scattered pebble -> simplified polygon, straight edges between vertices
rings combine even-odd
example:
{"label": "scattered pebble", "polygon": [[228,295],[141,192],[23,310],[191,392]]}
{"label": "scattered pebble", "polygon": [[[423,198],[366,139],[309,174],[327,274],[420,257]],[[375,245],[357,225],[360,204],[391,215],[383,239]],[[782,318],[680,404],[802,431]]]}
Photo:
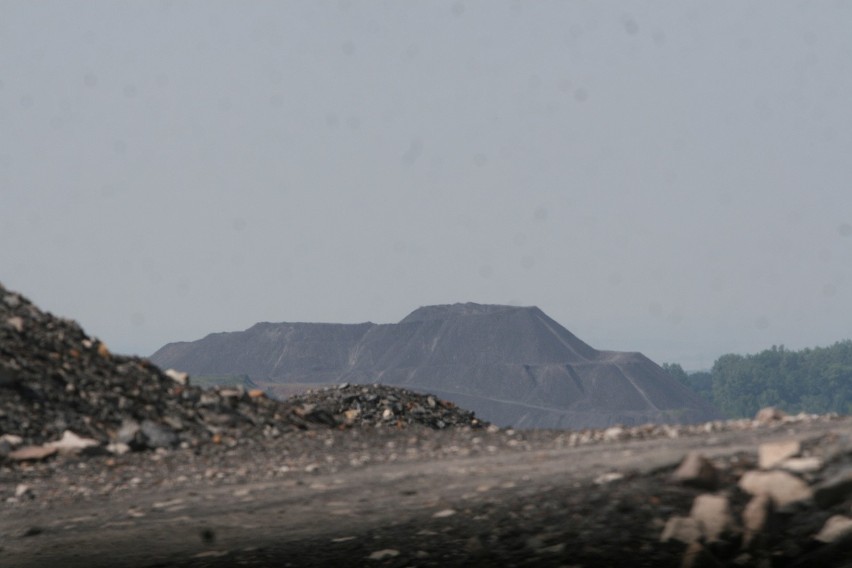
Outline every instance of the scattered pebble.
{"label": "scattered pebble", "polygon": [[452,516],[456,514],[456,511],[452,509],[444,509],[433,514],[434,519],[435,518],[446,518]]}
{"label": "scattered pebble", "polygon": [[594,483],[598,485],[605,485],[613,482],[618,481],[624,478],[624,474],[617,472],[610,472],[601,475],[595,478]]}
{"label": "scattered pebble", "polygon": [[398,550],[392,549],[383,549],[374,552],[369,555],[366,559],[373,560],[383,560],[396,557],[400,554]]}

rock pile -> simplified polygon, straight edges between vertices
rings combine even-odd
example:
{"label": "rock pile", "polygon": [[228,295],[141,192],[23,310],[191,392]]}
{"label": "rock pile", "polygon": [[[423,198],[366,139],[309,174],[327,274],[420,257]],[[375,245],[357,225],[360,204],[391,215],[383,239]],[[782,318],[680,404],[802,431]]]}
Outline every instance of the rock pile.
{"label": "rock pile", "polygon": [[0,287],[0,459],[27,460],[44,458],[55,453],[140,450],[150,448],[195,447],[205,442],[225,443],[247,437],[258,438],[275,437],[289,431],[326,427],[422,425],[437,428],[458,425],[480,426],[472,415],[435,398],[386,387],[368,387],[329,389],[285,402],[271,400],[258,390],[220,388],[207,391],[190,385],[186,374],[161,370],[143,358],[113,355],[103,342],[86,335],[77,323],[43,312],[22,296]]}
{"label": "rock pile", "polygon": [[416,393],[404,389],[382,385],[350,385],[345,383],[337,386],[311,390],[287,399],[288,403],[296,405],[295,412],[300,415],[309,415],[319,420],[323,417],[331,417],[329,424],[339,424],[341,416],[345,425],[352,425],[382,427],[401,427],[418,424],[441,430],[449,427],[466,426],[477,428],[489,425],[477,419],[473,412],[461,409],[451,402],[439,399],[431,395]]}
{"label": "rock pile", "polygon": [[[707,490],[695,496],[689,512],[683,511],[668,518],[660,538],[661,543],[679,542],[683,547],[682,566],[828,566],[852,557],[852,437],[835,435],[828,439],[803,441],[795,438],[763,444],[759,447],[757,460],[746,458],[715,463],[699,453],[689,454],[670,478],[672,482]],[[771,418],[765,409],[757,419],[782,421],[785,417],[779,410]]]}

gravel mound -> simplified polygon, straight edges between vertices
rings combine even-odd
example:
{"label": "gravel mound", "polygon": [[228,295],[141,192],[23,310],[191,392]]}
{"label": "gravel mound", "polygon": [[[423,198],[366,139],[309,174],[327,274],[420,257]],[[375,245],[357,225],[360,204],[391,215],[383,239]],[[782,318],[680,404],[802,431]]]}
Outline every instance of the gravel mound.
{"label": "gravel mound", "polygon": [[113,355],[102,341],[88,336],[77,323],[42,311],[25,298],[0,286],[0,459],[39,459],[66,448],[120,452],[153,448],[188,447],[231,440],[273,438],[290,431],[321,428],[426,426],[436,428],[460,425],[481,426],[472,414],[430,396],[388,387],[350,387],[327,389],[282,402],[271,400],[261,391],[236,388],[205,390],[191,385],[185,374],[159,369],[144,358]]}
{"label": "gravel mound", "polygon": [[297,405],[300,411],[334,417],[338,422],[341,416],[346,424],[368,425],[377,427],[388,426],[424,425],[438,430],[453,426],[466,426],[477,428],[489,425],[477,419],[473,412],[461,409],[451,402],[439,399],[431,395],[416,393],[404,389],[382,385],[350,385],[345,383],[338,386],[312,390],[289,398],[286,402]]}

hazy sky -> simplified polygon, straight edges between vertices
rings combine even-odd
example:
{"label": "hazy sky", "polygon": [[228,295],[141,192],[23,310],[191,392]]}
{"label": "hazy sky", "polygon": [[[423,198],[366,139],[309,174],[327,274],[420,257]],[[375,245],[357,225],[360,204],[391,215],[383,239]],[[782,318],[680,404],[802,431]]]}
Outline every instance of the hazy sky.
{"label": "hazy sky", "polygon": [[720,1],[705,2],[367,1],[36,2],[0,0],[0,281],[56,314],[75,319],[117,351],[147,355],[169,341],[197,339],[212,331],[241,330],[258,321],[395,322],[420,305],[466,301],[536,305],[597,349],[640,350],[655,360],[701,369],[725,352],[753,352],[778,344],[800,349],[852,337],[852,2]]}

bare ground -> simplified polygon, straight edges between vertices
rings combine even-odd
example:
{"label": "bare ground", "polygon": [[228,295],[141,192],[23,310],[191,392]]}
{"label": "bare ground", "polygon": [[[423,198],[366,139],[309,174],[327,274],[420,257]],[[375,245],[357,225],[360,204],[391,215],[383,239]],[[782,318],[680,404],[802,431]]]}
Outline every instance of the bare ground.
{"label": "bare ground", "polygon": [[[668,477],[687,452],[697,450],[714,460],[723,478],[717,493],[727,495],[738,512],[747,498],[734,486],[740,473],[755,466],[759,443],[793,437],[804,442],[809,452],[826,458],[826,470],[810,481],[849,465],[852,454],[852,416],[772,425],[700,435],[606,442],[569,448],[564,431],[507,432],[406,430],[398,432],[359,431],[302,433],[259,447],[248,444],[207,452],[178,451],[110,456],[60,458],[54,462],[0,469],[0,495],[7,500],[0,509],[0,567],[293,566],[680,566],[687,545],[659,540],[665,521],[673,515],[687,515],[694,497],[704,491],[671,483]],[[828,511],[809,504],[778,517],[780,524],[756,547],[744,548],[736,535],[708,545],[701,565],[762,566],[848,566],[852,551],[848,541],[822,546],[811,538],[832,513],[849,513],[849,498]]]}

